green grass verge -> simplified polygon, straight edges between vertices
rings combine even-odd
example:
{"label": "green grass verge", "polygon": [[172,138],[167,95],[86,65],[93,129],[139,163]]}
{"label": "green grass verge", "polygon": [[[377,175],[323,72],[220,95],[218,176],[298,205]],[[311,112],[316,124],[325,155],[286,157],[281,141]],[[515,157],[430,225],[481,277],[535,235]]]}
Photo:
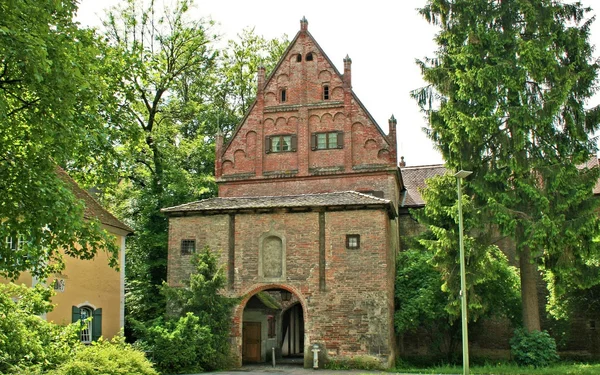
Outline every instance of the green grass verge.
{"label": "green grass verge", "polygon": [[[515,365],[500,364],[498,365],[474,366],[470,367],[470,374],[492,375],[596,375],[600,374],[600,364],[558,364],[544,368],[529,368],[519,367]],[[425,369],[421,368],[396,368],[390,372],[406,374],[462,374],[462,367],[458,366],[440,366]]]}

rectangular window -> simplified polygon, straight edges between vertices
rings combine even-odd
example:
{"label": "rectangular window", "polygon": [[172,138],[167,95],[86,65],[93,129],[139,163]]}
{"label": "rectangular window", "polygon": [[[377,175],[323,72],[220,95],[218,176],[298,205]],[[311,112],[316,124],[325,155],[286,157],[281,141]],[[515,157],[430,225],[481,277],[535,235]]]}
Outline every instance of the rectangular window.
{"label": "rectangular window", "polygon": [[187,239],[181,241],[181,255],[187,255],[194,254],[195,252],[195,240]]}
{"label": "rectangular window", "polygon": [[311,149],[314,150],[337,149],[343,148],[343,132],[335,131],[336,132],[317,133],[313,133],[311,139]]}
{"label": "rectangular window", "polygon": [[323,88],[323,100],[329,100],[329,87],[328,85],[324,85]]}
{"label": "rectangular window", "polygon": [[285,102],[287,101],[287,94],[286,89],[281,89],[280,94],[280,102],[284,103]]}
{"label": "rectangular window", "polygon": [[346,235],[346,248],[349,249],[359,249],[360,247],[360,235],[356,234],[350,234]]}
{"label": "rectangular window", "polygon": [[295,152],[297,147],[297,139],[296,135],[274,135],[270,136],[267,136],[265,142],[266,147],[265,148],[266,153]]}

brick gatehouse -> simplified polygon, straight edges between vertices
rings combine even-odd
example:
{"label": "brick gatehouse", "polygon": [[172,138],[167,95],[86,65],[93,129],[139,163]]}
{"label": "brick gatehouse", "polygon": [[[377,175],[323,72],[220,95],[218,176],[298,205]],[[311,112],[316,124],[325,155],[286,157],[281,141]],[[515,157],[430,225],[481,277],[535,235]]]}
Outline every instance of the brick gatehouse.
{"label": "brick gatehouse", "polygon": [[219,197],[163,209],[170,219],[169,232],[168,278],[169,285],[179,285],[192,273],[189,249],[207,246],[219,253],[228,277],[228,294],[243,298],[233,315],[232,344],[240,362],[263,362],[269,360],[274,351],[277,357],[304,356],[306,364],[312,364],[312,346],[319,345],[322,360],[368,357],[377,359],[385,366],[392,366],[395,357],[393,321],[395,256],[399,250],[398,205],[401,187],[396,148],[396,121],[393,116],[389,122],[389,134],[384,133],[352,90],[351,58],[345,57],[343,74],[339,72],[308,31],[308,22],[303,18],[299,31],[270,76],[266,77],[264,68],[259,69],[257,99],[225,145],[222,136],[217,137],[215,174],[219,187]]}

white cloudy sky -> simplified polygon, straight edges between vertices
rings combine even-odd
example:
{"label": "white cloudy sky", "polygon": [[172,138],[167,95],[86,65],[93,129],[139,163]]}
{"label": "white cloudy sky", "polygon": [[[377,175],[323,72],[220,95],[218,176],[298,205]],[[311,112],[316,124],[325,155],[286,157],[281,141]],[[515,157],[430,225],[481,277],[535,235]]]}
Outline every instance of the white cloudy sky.
{"label": "white cloudy sky", "polygon": [[[424,85],[419,70],[415,64],[415,59],[433,55],[436,46],[432,40],[436,29],[419,16],[416,9],[424,5],[427,0],[377,0],[352,2],[347,0],[306,0],[300,1],[254,0],[195,0],[194,17],[211,18],[218,23],[216,30],[223,35],[223,40],[232,39],[246,27],[255,27],[255,32],[268,38],[279,37],[285,33],[291,40],[299,29],[299,21],[304,15],[309,22],[308,29],[338,69],[343,72],[343,58],[348,54],[352,60],[352,80],[354,91],[380,126],[386,131],[389,117],[393,114],[398,121],[398,138],[399,156],[404,156],[408,166],[442,163],[442,159],[422,131],[425,121],[416,104],[410,97],[410,91]],[[98,26],[106,8],[119,2],[119,0],[81,0],[78,18],[83,25]],[[596,57],[600,56],[600,21],[596,21],[592,30],[592,43],[597,46]],[[600,94],[589,103],[593,105],[600,104]],[[592,6],[595,0],[582,0],[585,5]],[[598,4],[593,14],[600,14],[600,4]]]}

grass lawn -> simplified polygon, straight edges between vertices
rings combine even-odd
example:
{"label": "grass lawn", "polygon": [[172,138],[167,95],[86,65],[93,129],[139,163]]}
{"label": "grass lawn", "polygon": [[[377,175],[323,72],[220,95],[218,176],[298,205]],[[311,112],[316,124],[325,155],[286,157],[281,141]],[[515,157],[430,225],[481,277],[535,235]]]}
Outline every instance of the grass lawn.
{"label": "grass lawn", "polygon": [[[470,374],[500,375],[590,375],[600,375],[600,364],[575,364],[557,364],[551,367],[534,369],[535,368],[525,368],[506,364],[479,366],[470,366]],[[409,374],[462,374],[462,367],[458,366],[442,366],[423,369],[424,368],[397,368],[391,371],[393,372]]]}

